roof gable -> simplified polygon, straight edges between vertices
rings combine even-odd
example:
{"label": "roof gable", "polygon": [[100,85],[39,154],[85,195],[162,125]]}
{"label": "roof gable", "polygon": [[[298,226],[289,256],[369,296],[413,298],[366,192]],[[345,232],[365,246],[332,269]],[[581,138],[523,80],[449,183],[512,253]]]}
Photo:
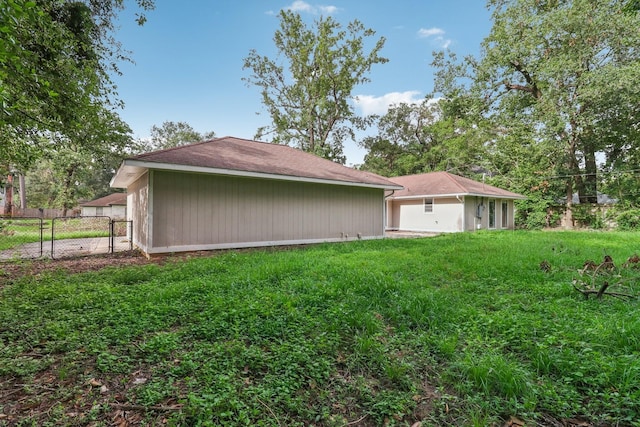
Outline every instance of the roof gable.
{"label": "roof gable", "polygon": [[432,172],[428,173],[388,178],[393,182],[404,187],[404,189],[394,192],[393,198],[409,197],[454,196],[471,195],[515,199],[524,199],[524,196],[493,186],[446,172]]}
{"label": "roof gable", "polygon": [[126,205],[127,201],[127,193],[114,193],[109,195],[81,204],[81,207],[108,207],[114,205]]}
{"label": "roof gable", "polygon": [[288,146],[231,137],[223,137],[194,144],[142,154],[125,160],[111,183],[111,186],[125,188],[137,176],[150,169],[161,169],[270,178],[275,179],[314,181],[361,185],[393,189],[399,187],[388,179],[375,174],[350,168]]}

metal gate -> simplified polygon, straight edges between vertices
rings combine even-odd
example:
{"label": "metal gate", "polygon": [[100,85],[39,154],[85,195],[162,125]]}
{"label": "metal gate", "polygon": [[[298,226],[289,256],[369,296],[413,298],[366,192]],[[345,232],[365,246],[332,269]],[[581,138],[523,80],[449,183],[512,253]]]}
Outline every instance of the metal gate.
{"label": "metal gate", "polygon": [[0,219],[0,261],[7,261],[18,259],[49,257],[55,259],[100,254],[109,254],[122,251],[129,251],[133,249],[131,238],[132,234],[132,221],[114,220],[104,215],[94,217],[58,217],[51,220],[44,220],[40,218],[14,218]]}
{"label": "metal gate", "polygon": [[51,238],[51,234],[45,233],[47,221],[37,217],[9,218],[0,217],[0,261],[8,261],[21,259],[36,258],[42,257],[44,249],[45,242]]}

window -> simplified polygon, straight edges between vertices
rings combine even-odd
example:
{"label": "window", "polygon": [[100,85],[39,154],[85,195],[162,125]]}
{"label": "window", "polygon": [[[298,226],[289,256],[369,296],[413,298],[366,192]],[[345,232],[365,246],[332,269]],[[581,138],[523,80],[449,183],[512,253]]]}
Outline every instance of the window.
{"label": "window", "polygon": [[495,200],[490,200],[489,203],[489,228],[492,229],[496,228],[496,204]]}
{"label": "window", "polygon": [[506,201],[502,201],[501,208],[501,212],[502,216],[501,217],[501,224],[502,228],[508,228],[509,224],[508,211],[508,202]]}
{"label": "window", "polygon": [[103,214],[103,207],[96,207],[96,216],[102,216]]}
{"label": "window", "polygon": [[433,211],[433,198],[425,198],[424,201],[424,212],[427,213],[432,213]]}

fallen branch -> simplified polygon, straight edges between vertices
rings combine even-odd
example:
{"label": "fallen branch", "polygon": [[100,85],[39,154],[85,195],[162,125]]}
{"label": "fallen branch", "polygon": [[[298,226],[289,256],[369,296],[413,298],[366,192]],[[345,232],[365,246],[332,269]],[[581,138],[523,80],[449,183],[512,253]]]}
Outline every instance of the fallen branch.
{"label": "fallen branch", "polygon": [[355,425],[363,421],[367,416],[367,414],[365,414],[365,415],[358,419],[359,420],[352,421],[346,424],[345,426],[350,426]]}
{"label": "fallen branch", "polygon": [[577,286],[573,284],[574,289],[581,293],[588,299],[589,295],[595,294],[599,299],[603,295],[607,295],[623,299],[627,298],[628,299],[632,299],[637,298],[633,295],[616,292],[606,292],[606,287],[607,289],[608,285],[605,281],[605,284],[599,290],[593,289],[582,289]]}

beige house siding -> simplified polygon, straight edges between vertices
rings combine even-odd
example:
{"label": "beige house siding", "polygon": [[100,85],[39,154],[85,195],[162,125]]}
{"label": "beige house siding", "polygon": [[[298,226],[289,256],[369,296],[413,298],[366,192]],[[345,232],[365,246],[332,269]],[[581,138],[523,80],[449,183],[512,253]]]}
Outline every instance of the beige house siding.
{"label": "beige house siding", "polygon": [[391,224],[394,229],[409,231],[438,232],[452,232],[463,231],[464,221],[464,204],[462,199],[450,198],[433,198],[433,212],[424,212],[424,198],[418,199],[406,199],[394,200],[392,203],[392,220]]}
{"label": "beige house siding", "polygon": [[125,219],[127,214],[126,206],[120,205],[114,205],[112,206],[106,206],[101,208],[101,213],[99,207],[91,206],[83,206],[81,209],[81,216],[106,216],[112,219]]}
{"label": "beige house siding", "polygon": [[136,181],[128,188],[127,201],[127,219],[132,220],[133,224],[133,230],[132,243],[147,253],[150,246],[149,237],[149,224],[148,220],[149,212],[149,200],[151,195],[149,189],[150,174],[146,173]]}
{"label": "beige house siding", "polygon": [[478,206],[482,202],[482,197],[465,196],[465,229],[462,231],[473,231],[478,229],[482,227],[482,218],[477,218]]}
{"label": "beige house siding", "polygon": [[[466,196],[466,202],[465,215],[467,219],[467,230],[490,229],[514,229],[514,201],[509,199],[504,199],[485,197],[478,197]],[[489,219],[490,213],[490,201],[495,202],[495,226],[491,228]],[[507,210],[506,227],[503,223],[503,217],[502,204],[504,201],[507,205]],[[477,218],[478,206],[480,205],[484,206],[481,210],[481,217]]]}
{"label": "beige house siding", "polygon": [[[453,232],[472,231],[482,229],[489,229],[489,207],[490,201],[495,201],[495,226],[490,229],[514,229],[514,201],[509,199],[495,199],[486,197],[470,196],[460,196],[456,197],[449,197],[433,198],[433,212],[429,213],[424,212],[424,198],[387,200],[387,228],[393,230],[427,232]],[[502,223],[503,216],[502,205],[505,201],[507,205],[507,213],[506,224]],[[480,216],[478,217],[478,206],[484,206],[480,210]]]}
{"label": "beige house siding", "polygon": [[153,208],[151,224],[153,229],[153,241],[149,246],[147,253],[297,243],[304,243],[362,238],[375,238],[383,236],[383,190],[369,188],[201,174],[152,170],[153,188]]}

